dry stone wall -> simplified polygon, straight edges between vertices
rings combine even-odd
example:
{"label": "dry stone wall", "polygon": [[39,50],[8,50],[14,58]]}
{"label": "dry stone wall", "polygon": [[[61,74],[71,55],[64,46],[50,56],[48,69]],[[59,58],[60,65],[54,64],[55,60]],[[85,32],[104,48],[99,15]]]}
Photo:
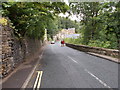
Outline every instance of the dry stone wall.
{"label": "dry stone wall", "polygon": [[119,58],[120,54],[120,51],[119,50],[109,49],[97,47],[93,47],[82,45],[78,45],[66,43],[67,46],[81,51],[87,52],[91,52],[100,54],[114,57]]}
{"label": "dry stone wall", "polygon": [[1,32],[0,34],[0,38],[2,38],[1,41],[0,46],[0,50],[1,54],[0,61],[1,66],[0,69],[1,70],[0,73],[1,76],[0,77],[4,77],[8,75],[11,71],[21,63],[27,60],[27,59],[30,60],[27,58],[31,58],[37,53],[38,53],[43,44],[42,43],[40,40],[36,40],[28,38],[22,39],[22,40],[15,38],[15,35],[13,33],[13,29],[8,26],[4,26],[0,25]]}
{"label": "dry stone wall", "polygon": [[2,34],[1,32],[2,36],[1,34],[2,40],[2,45],[1,45],[2,47],[1,51],[2,49],[2,55],[1,60],[2,58],[1,63],[2,64],[1,67],[2,65],[1,70],[1,74],[2,76],[1,77],[5,76],[6,74],[7,76],[7,72],[8,73],[12,70],[14,66],[13,65],[13,58],[12,53],[13,53],[11,45],[12,41],[10,40],[12,40],[10,28],[7,26],[3,26],[5,27],[0,26],[2,29]]}
{"label": "dry stone wall", "polygon": [[0,78],[2,74],[2,26],[0,24]]}

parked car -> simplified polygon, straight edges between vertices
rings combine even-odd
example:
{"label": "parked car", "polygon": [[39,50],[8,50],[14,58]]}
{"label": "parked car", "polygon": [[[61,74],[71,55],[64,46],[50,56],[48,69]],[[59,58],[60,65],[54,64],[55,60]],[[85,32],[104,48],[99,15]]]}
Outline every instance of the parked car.
{"label": "parked car", "polygon": [[51,41],[51,44],[55,44],[55,41]]}

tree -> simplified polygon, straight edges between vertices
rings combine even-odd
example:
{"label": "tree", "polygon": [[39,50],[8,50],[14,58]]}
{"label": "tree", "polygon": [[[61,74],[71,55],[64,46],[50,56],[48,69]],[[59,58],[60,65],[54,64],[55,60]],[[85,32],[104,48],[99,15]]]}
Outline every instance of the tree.
{"label": "tree", "polygon": [[38,39],[42,39],[43,37],[45,28],[47,28],[51,27],[49,23],[49,27],[48,27],[48,23],[50,22],[47,21],[53,21],[55,16],[62,12],[63,13],[64,13],[70,8],[63,2],[52,2],[54,3],[46,2],[42,2],[44,3],[38,2],[4,2],[6,3],[2,3],[2,5],[4,12],[3,16],[9,17],[9,18],[13,24],[14,27],[15,25],[14,33],[20,38],[24,38],[25,36]]}
{"label": "tree", "polygon": [[105,35],[103,36],[105,37],[104,40],[107,39],[105,40],[110,41],[111,47],[112,48],[118,48],[116,47],[120,48],[119,45],[120,47],[120,29],[119,31],[120,27],[120,23],[119,25],[120,21],[119,23],[120,19],[119,17],[120,11],[120,5],[119,7],[120,2],[110,2],[108,3],[104,3],[102,6],[102,7],[99,17],[102,19],[100,21],[102,28],[103,26],[102,30]]}
{"label": "tree", "polygon": [[71,13],[77,15],[77,16],[82,18],[80,18],[81,32],[80,30],[82,37],[82,43],[88,45],[96,44],[96,46],[98,46],[110,48],[117,48],[117,46],[120,46],[120,16],[119,18],[120,10],[120,2],[83,2],[79,3],[70,3]]}
{"label": "tree", "polygon": [[58,20],[58,28],[61,29],[76,28],[74,29],[76,29],[76,33],[79,28],[79,23],[75,21],[73,21],[67,17],[59,17]]}
{"label": "tree", "polygon": [[81,24],[84,25],[84,33],[83,31],[84,35],[84,38],[83,36],[85,44],[89,43],[89,40],[91,40],[95,39],[94,35],[97,34],[97,29],[96,31],[97,27],[97,23],[98,25],[97,20],[98,13],[100,9],[99,4],[100,6],[99,2],[82,2],[80,3],[71,3],[70,7],[71,5],[71,9],[73,12],[72,13],[77,15],[78,16],[82,17],[81,18]]}

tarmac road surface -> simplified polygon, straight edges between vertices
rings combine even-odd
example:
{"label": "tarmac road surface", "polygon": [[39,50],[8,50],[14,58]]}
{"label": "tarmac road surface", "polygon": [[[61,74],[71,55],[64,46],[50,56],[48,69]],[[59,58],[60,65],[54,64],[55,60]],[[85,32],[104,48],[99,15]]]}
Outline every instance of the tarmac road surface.
{"label": "tarmac road surface", "polygon": [[[36,71],[40,71],[44,72],[42,74],[40,85],[41,83],[41,88],[118,88],[118,64],[114,62],[97,57],[84,53],[86,52],[77,51],[77,50],[64,46],[66,47],[61,47],[59,42],[56,43],[47,45],[43,53],[42,60],[41,58],[40,63]],[[37,72],[32,78],[28,85],[29,88],[32,88],[35,82],[37,77]]]}

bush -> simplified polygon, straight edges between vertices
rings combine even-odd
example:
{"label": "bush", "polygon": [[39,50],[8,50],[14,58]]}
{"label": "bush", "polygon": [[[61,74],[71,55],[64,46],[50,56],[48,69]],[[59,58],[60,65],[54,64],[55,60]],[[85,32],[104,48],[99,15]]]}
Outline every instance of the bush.
{"label": "bush", "polygon": [[110,41],[106,41],[105,43],[105,41],[95,40],[90,40],[90,43],[89,41],[88,46],[96,47],[109,48],[110,46]]}
{"label": "bush", "polygon": [[73,38],[65,38],[65,42],[67,43],[76,44],[82,44],[80,42],[80,38],[75,39]]}
{"label": "bush", "polygon": [[83,42],[83,38],[76,38],[78,39],[70,38],[66,38],[65,41],[66,43],[77,44],[81,45],[85,45],[93,47],[99,47],[112,49],[116,49],[117,47],[117,42],[114,42],[114,43],[110,41],[106,41],[96,40],[90,40],[88,44],[86,44]]}

